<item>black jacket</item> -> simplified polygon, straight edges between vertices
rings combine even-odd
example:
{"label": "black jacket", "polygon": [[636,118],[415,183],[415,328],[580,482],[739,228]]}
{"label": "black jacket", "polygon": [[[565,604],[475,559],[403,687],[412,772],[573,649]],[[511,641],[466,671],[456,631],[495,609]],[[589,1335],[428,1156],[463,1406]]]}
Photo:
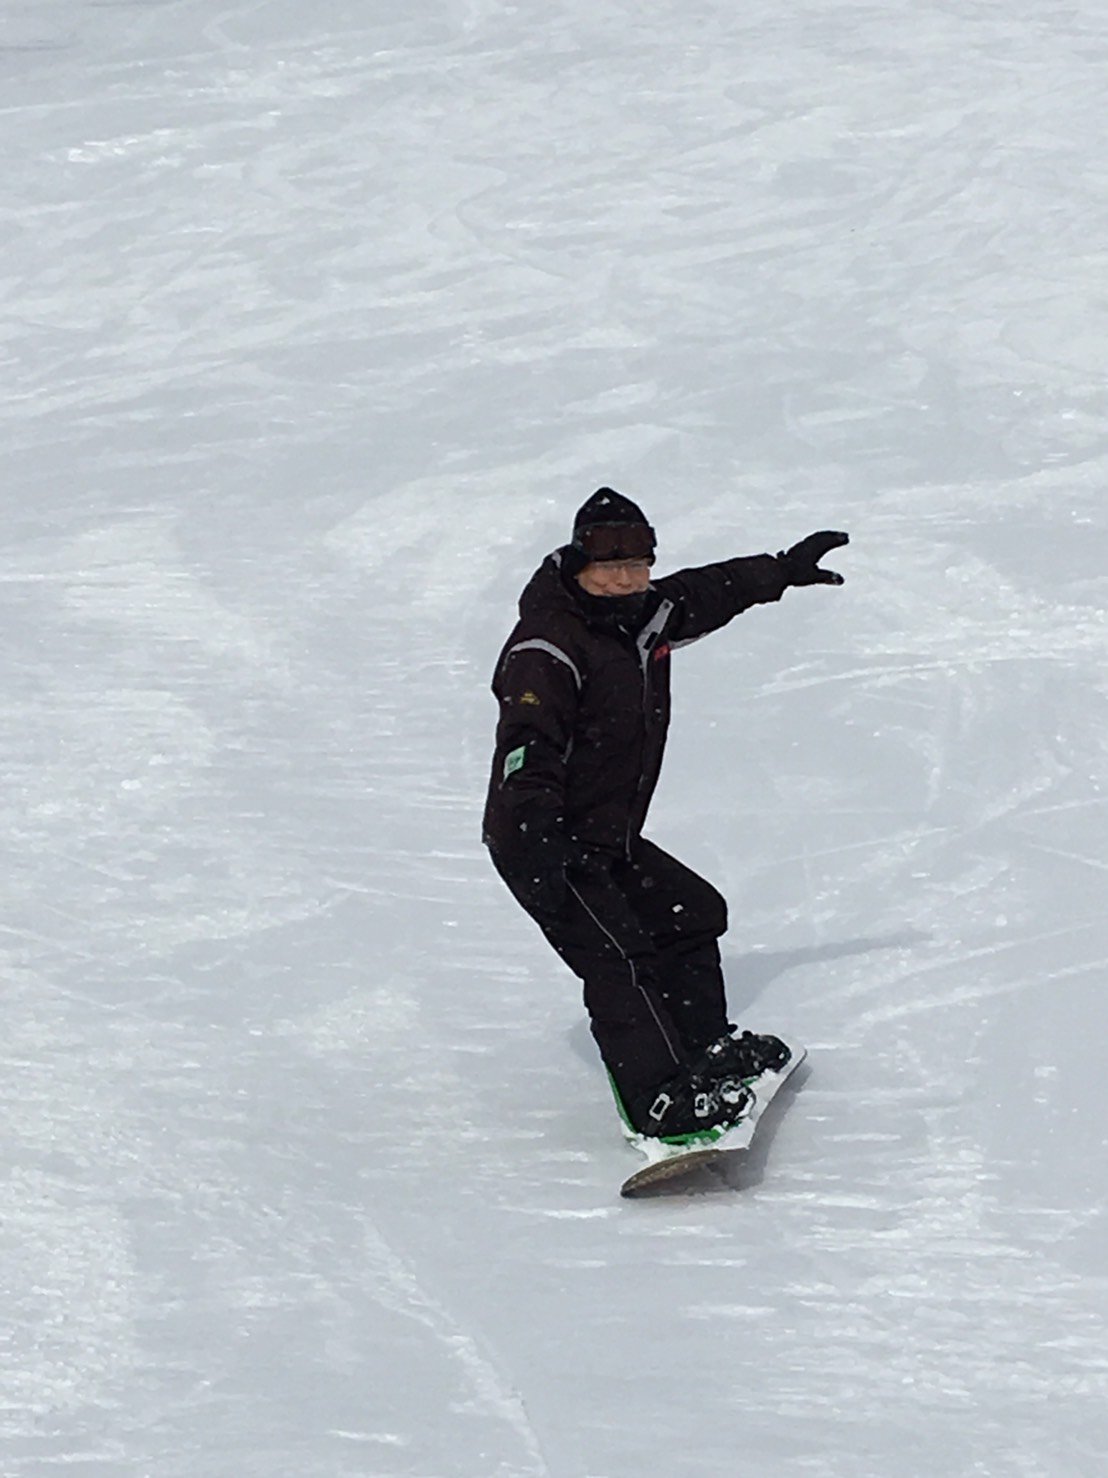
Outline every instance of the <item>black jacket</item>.
{"label": "black jacket", "polygon": [[687,570],[653,581],[635,631],[624,631],[604,615],[604,600],[583,601],[561,571],[562,550],[547,558],[521,593],[520,617],[498,660],[492,687],[501,709],[484,821],[484,838],[504,866],[526,865],[536,852],[560,840],[625,856],[641,832],[660,771],[670,715],[670,658],[673,650],[719,628],[752,605],[778,600],[787,584],[776,557],[760,554]]}

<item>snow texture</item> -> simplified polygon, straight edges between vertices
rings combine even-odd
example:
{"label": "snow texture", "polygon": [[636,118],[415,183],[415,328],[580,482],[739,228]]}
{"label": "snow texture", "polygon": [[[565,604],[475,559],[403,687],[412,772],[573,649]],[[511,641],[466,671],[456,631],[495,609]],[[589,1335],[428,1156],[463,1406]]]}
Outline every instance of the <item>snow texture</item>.
{"label": "snow texture", "polygon": [[[654,0],[420,0],[0,0],[0,406],[3,909],[0,1469],[16,1478],[683,1478],[764,1471],[778,1478],[1100,1478],[1108,1451],[1108,1122],[1105,1107],[1108,347],[1108,24],[1102,0]],[[620,1203],[617,1187],[632,1167],[570,978],[490,871],[477,839],[495,709],[486,687],[521,584],[603,482],[639,501],[660,533],[659,571],[783,546],[817,528],[850,529],[843,589],[794,591],[678,657],[676,725],[650,832],[721,885],[732,905],[726,959],[735,1016],[808,1043],[811,1074],[731,1190]]]}

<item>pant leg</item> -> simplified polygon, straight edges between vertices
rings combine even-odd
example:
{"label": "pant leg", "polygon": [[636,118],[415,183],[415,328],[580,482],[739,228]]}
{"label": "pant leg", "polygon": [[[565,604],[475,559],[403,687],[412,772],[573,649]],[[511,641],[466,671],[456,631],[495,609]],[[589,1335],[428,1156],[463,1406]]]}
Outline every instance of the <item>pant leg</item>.
{"label": "pant leg", "polygon": [[651,842],[639,839],[628,862],[619,864],[615,880],[656,951],[660,997],[693,1057],[719,1038],[728,1028],[723,972],[718,940],[727,928],[727,902],[711,884]]}
{"label": "pant leg", "polygon": [[625,1105],[636,1119],[635,1107],[653,1096],[657,1088],[692,1057],[663,998],[658,955],[652,939],[613,877],[612,864],[601,857],[569,869],[567,906],[557,918],[535,917],[527,891],[494,854],[494,865],[517,900],[536,920],[548,941],[583,984],[584,1001],[598,1048]]}

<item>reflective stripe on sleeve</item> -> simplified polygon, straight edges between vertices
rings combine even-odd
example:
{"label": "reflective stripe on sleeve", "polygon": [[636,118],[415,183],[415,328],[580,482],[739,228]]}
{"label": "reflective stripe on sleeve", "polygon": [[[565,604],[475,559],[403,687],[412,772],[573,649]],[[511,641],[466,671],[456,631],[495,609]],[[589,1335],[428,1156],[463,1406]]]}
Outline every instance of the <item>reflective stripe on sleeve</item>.
{"label": "reflective stripe on sleeve", "polygon": [[505,663],[512,656],[517,653],[528,650],[536,650],[544,652],[565,664],[573,674],[578,690],[583,687],[583,680],[580,672],[576,665],[566,653],[551,643],[541,639],[531,639],[518,643],[509,649],[504,658]]}

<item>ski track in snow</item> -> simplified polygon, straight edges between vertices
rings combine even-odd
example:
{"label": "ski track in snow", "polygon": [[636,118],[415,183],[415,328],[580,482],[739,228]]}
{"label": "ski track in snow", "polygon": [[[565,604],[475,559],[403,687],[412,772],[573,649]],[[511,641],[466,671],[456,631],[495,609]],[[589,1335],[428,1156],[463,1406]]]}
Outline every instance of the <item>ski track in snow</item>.
{"label": "ski track in snow", "polygon": [[[8,186],[0,226],[2,716],[0,766],[8,866],[3,919],[0,1438],[5,1475],[172,1478],[623,1478],[765,1469],[789,1478],[1099,1478],[1108,1441],[1108,1283],[1102,1074],[1108,618],[1105,609],[1105,19],[1093,0],[780,7],[562,0],[539,13],[486,0],[438,0],[414,12],[341,0],[223,4],[0,0],[0,121]],[[493,715],[486,684],[519,587],[591,487],[611,479],[651,508],[667,568],[784,543],[818,526],[850,528],[843,592],[797,592],[680,657],[676,720],[652,832],[719,882],[732,903],[727,959],[735,1014],[806,1040],[812,1071],[745,1162],[698,1196],[618,1203],[628,1164],[571,981],[491,877],[477,837]]]}
{"label": "ski track in snow", "polygon": [[428,1327],[438,1344],[450,1352],[462,1367],[467,1381],[480,1403],[517,1435],[524,1454],[522,1464],[518,1460],[501,1465],[505,1475],[527,1473],[549,1474],[549,1470],[534,1431],[518,1395],[510,1388],[470,1333],[459,1327],[449,1313],[421,1284],[419,1278],[376,1229],[366,1227],[366,1243],[370,1263],[377,1275],[377,1300]]}

